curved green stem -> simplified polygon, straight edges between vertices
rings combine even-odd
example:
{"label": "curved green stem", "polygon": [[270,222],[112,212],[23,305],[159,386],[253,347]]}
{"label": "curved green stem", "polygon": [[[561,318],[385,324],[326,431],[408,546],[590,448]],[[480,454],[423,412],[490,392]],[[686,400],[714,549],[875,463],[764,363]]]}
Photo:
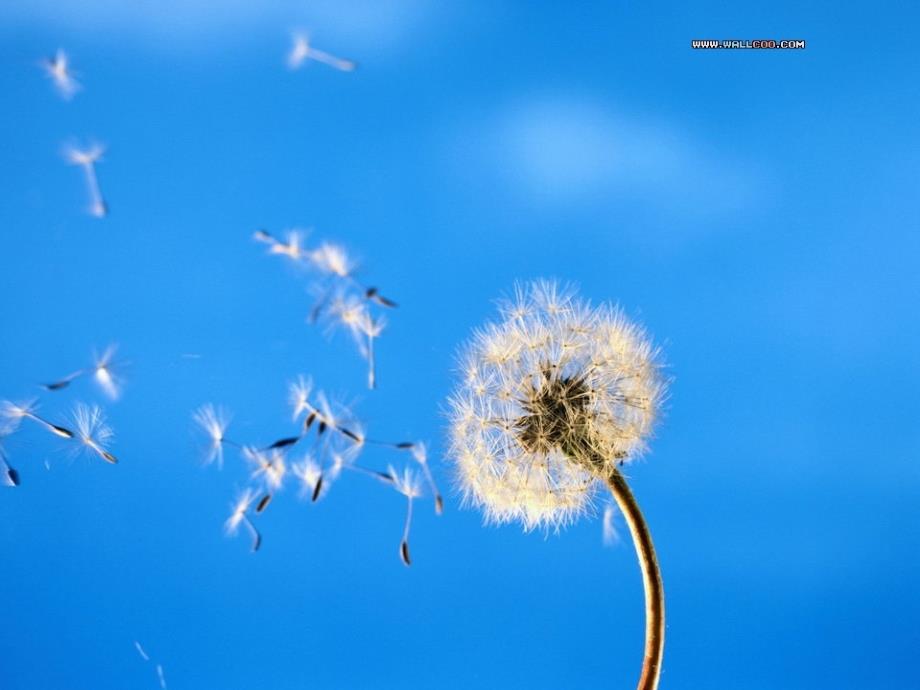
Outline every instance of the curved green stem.
{"label": "curved green stem", "polygon": [[644,662],[637,690],[655,690],[658,686],[663,654],[664,636],[664,596],[662,579],[650,532],[639,507],[625,479],[616,468],[604,478],[627,522],[634,544],[642,573],[645,595],[646,617],[646,633]]}

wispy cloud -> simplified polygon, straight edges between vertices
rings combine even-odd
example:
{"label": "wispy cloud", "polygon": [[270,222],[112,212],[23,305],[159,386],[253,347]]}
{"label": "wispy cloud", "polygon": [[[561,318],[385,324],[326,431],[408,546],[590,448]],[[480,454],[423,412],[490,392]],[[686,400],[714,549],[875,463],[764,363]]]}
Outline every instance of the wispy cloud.
{"label": "wispy cloud", "polygon": [[[762,174],[735,155],[666,122],[629,114],[584,98],[558,97],[526,99],[500,109],[482,125],[481,133],[473,135],[479,144],[474,167],[520,196],[525,203],[540,208],[628,203],[644,205],[659,212],[700,217],[729,214],[750,208],[761,195]],[[468,149],[463,155],[470,163]]]}
{"label": "wispy cloud", "polygon": [[254,34],[275,31],[279,37],[281,53],[287,48],[288,32],[295,29],[315,30],[316,38],[332,49],[358,50],[366,56],[394,52],[442,12],[435,3],[424,0],[356,0],[346,3],[333,0],[316,0],[306,3],[289,0],[266,0],[259,2],[244,0],[224,0],[217,5],[209,0],[164,0],[160,2],[120,2],[116,0],[86,0],[82,2],[61,2],[57,0],[14,0],[0,4],[0,20],[15,24],[63,29],[72,34],[101,35],[110,34],[121,41],[126,37],[142,40],[146,47],[164,51],[181,50],[252,40]]}

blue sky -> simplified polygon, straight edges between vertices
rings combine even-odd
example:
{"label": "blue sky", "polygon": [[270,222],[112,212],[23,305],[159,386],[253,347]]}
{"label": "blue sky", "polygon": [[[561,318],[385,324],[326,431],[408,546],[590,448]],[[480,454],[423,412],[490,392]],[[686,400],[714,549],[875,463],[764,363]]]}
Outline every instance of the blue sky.
{"label": "blue sky", "polygon": [[[628,473],[653,530],[664,573],[669,615],[662,688],[918,688],[920,539],[918,258],[920,97],[913,6],[818,3],[677,3],[651,8],[632,3],[371,3],[253,4],[38,2],[0,7],[2,185],[0,274],[5,320],[0,355],[0,399],[40,394],[35,384],[83,365],[94,349],[116,341],[128,365],[125,395],[113,405],[83,381],[42,403],[47,416],[62,419],[75,399],[102,403],[116,432],[117,467],[68,455],[38,428],[24,428],[4,445],[24,484],[0,494],[2,688],[154,688],[160,662],[171,688],[630,687],[638,671],[643,631],[641,583],[629,539],[604,549],[598,520],[585,520],[556,537],[486,526],[451,493],[442,518],[421,502],[413,528],[411,570],[396,555],[404,508],[399,496],[354,476],[314,506],[289,488],[260,519],[265,546],[251,555],[245,537],[225,539],[220,527],[245,474],[232,453],[223,472],[203,467],[189,415],[202,402],[222,403],[233,410],[235,435],[265,443],[291,430],[285,384],[301,372],[350,401],[377,437],[429,439],[437,477],[448,487],[443,414],[456,348],[516,280],[546,276],[577,282],[588,299],[619,303],[661,343],[674,384],[651,454]],[[401,303],[379,343],[379,389],[364,389],[365,368],[347,340],[307,326],[306,281],[251,240],[256,227],[279,232],[291,226],[314,227],[313,237],[342,242],[362,260],[363,275]],[[83,180],[59,155],[64,143],[91,139],[109,146],[97,172],[112,213],[104,221],[88,216]],[[309,29],[318,47],[358,60],[359,70],[346,75],[315,64],[293,73],[283,65],[292,28]],[[36,64],[61,46],[69,52],[85,90],[62,102]],[[693,38],[805,38],[805,51],[692,51]],[[366,454],[367,463],[382,467],[393,457],[382,449]],[[154,662],[142,662],[132,641],[141,641]]]}

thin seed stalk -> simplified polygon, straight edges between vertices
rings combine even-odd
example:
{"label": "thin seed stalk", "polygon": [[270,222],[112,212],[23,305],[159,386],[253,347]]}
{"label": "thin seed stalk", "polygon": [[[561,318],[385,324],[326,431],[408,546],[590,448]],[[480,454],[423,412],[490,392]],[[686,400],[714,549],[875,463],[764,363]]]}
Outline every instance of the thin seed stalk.
{"label": "thin seed stalk", "polygon": [[646,626],[645,655],[637,690],[657,690],[663,655],[665,618],[664,609],[664,595],[662,579],[650,531],[635,498],[621,473],[615,468],[610,471],[605,480],[620,510],[626,519],[636,551],[642,573],[645,594]]}

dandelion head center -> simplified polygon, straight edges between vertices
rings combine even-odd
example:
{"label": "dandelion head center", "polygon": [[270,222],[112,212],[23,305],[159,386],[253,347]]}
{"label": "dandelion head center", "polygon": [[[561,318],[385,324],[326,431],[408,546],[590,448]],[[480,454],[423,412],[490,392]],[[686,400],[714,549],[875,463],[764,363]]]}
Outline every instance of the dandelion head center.
{"label": "dandelion head center", "polygon": [[552,374],[550,368],[545,368],[541,386],[533,391],[529,398],[521,403],[526,414],[520,418],[516,426],[521,443],[528,452],[546,455],[556,448],[576,460],[582,459],[588,444],[588,432],[592,421],[590,408],[591,390],[583,377],[559,377]]}

